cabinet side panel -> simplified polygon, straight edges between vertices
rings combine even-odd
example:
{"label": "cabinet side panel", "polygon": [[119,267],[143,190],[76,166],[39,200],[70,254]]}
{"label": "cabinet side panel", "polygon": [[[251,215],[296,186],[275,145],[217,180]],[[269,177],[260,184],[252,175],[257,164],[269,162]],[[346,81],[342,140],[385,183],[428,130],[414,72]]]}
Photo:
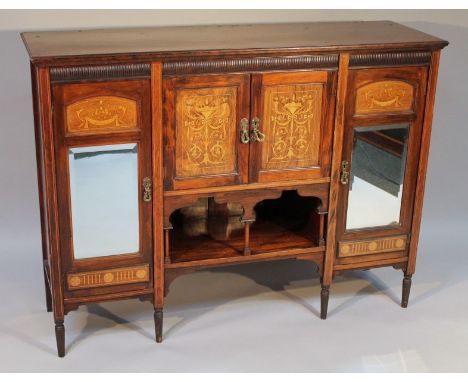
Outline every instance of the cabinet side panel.
{"label": "cabinet side panel", "polygon": [[340,55],[338,78],[338,82],[334,132],[333,149],[333,155],[331,171],[331,180],[329,197],[328,220],[326,242],[327,242],[322,284],[326,285],[330,285],[332,279],[336,245],[336,236],[337,214],[340,170],[341,157],[342,151],[344,125],[345,101],[347,92],[349,57],[348,52]]}
{"label": "cabinet side panel", "polygon": [[152,145],[153,181],[154,185],[153,192],[153,224],[154,256],[154,306],[162,309],[164,300],[164,259],[163,214],[163,150],[162,97],[162,63],[156,62],[151,65],[151,90],[152,112]]}
{"label": "cabinet side panel", "polygon": [[411,239],[409,249],[409,257],[406,274],[410,275],[414,273],[415,268],[422,213],[424,194],[425,184],[428,162],[432,124],[432,120],[434,107],[440,56],[440,50],[433,52],[431,61],[426,99],[423,127],[423,132],[420,151],[417,181],[414,204],[414,209],[412,223]]}
{"label": "cabinet side panel", "polygon": [[54,316],[55,320],[63,320],[64,313],[63,296],[63,287],[61,271],[61,264],[59,244],[59,232],[57,202],[56,171],[52,117],[51,94],[49,75],[49,68],[38,68],[38,94],[39,114],[43,147],[43,160],[44,164],[43,171],[46,208],[47,211],[48,241],[50,245],[50,279],[52,286],[52,295]]}
{"label": "cabinet side panel", "polygon": [[42,252],[44,264],[50,267],[49,260],[50,253],[48,235],[49,237],[49,231],[47,223],[48,218],[46,204],[45,193],[44,186],[45,188],[44,171],[44,158],[42,136],[41,131],[40,112],[38,86],[37,70],[35,66],[31,64],[31,78],[32,90],[33,104],[34,122],[35,142],[36,156],[37,172],[38,190],[40,213],[42,248]]}

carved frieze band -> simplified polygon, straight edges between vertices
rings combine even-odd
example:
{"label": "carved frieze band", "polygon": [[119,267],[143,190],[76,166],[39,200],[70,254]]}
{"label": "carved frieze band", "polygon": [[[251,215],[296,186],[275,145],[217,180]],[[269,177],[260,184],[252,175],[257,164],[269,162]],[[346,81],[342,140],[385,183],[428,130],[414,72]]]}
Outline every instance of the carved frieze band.
{"label": "carved frieze band", "polygon": [[145,265],[132,267],[110,269],[101,271],[97,271],[76,273],[69,273],[67,276],[67,280],[68,288],[71,290],[86,288],[100,287],[124,284],[144,282],[149,281],[149,265]]}
{"label": "carved frieze band", "polygon": [[206,73],[214,73],[234,71],[250,71],[294,69],[331,68],[338,68],[338,55],[309,55],[307,56],[263,57],[245,58],[233,58],[209,60],[180,61],[170,62],[163,63],[163,75]]}
{"label": "carved frieze band", "polygon": [[402,236],[398,236],[365,240],[342,242],[339,243],[339,248],[338,257],[346,257],[363,255],[398,251],[402,251],[406,249],[407,237],[403,234]]}
{"label": "carved frieze band", "polygon": [[429,64],[431,59],[431,52],[426,51],[422,52],[400,52],[378,53],[371,53],[353,54],[350,56],[349,67],[364,66],[374,66],[383,65],[387,66],[398,65],[412,65],[421,64],[419,65]]}
{"label": "carved frieze band", "polygon": [[151,74],[151,68],[149,63],[138,63],[134,64],[99,65],[88,66],[66,67],[52,67],[50,70],[50,76],[51,82],[68,82],[84,80],[100,80],[120,78],[149,78]]}

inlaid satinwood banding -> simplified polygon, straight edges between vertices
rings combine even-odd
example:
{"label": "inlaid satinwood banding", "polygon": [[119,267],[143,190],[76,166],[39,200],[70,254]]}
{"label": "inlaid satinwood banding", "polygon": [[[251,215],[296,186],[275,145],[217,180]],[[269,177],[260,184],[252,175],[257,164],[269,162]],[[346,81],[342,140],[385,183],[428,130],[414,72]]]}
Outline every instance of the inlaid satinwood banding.
{"label": "inlaid satinwood banding", "polygon": [[354,241],[340,242],[339,244],[338,257],[346,257],[370,254],[398,251],[402,251],[406,249],[407,236],[396,236],[394,237],[381,238],[366,240]]}
{"label": "inlaid satinwood banding", "polygon": [[75,289],[99,287],[106,286],[142,282],[149,281],[149,265],[146,264],[141,266],[122,268],[118,268],[98,271],[75,273],[68,273],[67,278],[68,288],[71,290]]}

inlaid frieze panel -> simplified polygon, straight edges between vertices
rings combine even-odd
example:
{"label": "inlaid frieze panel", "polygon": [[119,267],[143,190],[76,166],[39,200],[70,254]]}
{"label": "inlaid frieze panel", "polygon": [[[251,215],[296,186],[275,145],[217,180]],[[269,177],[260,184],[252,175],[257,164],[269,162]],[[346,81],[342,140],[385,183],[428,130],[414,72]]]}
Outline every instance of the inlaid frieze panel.
{"label": "inlaid frieze panel", "polygon": [[355,110],[357,114],[365,114],[385,112],[394,112],[411,111],[413,108],[413,94],[414,90],[413,86],[408,83],[401,81],[388,80],[370,83],[357,89],[356,98],[356,105]]}
{"label": "inlaid frieze panel", "polygon": [[176,177],[193,177],[203,175],[235,173],[236,169],[236,157],[235,152],[236,144],[236,87],[217,87],[211,88],[183,89],[177,92],[176,101]]}
{"label": "inlaid frieze panel", "polygon": [[339,243],[339,252],[338,257],[346,257],[370,254],[398,251],[402,251],[406,249],[406,245],[407,239],[405,235],[392,237],[356,241],[342,242]]}
{"label": "inlaid frieze panel", "polygon": [[274,86],[266,86],[264,90],[264,116],[263,120],[265,137],[262,155],[262,169],[282,169],[302,167],[310,167],[318,164],[320,152],[322,100],[323,84],[298,84],[296,85]]}
{"label": "inlaid frieze panel", "polygon": [[128,130],[137,128],[137,104],[135,100],[113,96],[98,96],[85,99],[68,105],[66,109],[66,132],[74,134],[80,134],[99,133],[111,131]]}
{"label": "inlaid frieze panel", "polygon": [[110,269],[101,271],[97,271],[76,273],[69,273],[67,276],[67,283],[70,290],[85,288],[101,287],[106,286],[142,282],[149,281],[149,265],[142,265],[144,266]]}

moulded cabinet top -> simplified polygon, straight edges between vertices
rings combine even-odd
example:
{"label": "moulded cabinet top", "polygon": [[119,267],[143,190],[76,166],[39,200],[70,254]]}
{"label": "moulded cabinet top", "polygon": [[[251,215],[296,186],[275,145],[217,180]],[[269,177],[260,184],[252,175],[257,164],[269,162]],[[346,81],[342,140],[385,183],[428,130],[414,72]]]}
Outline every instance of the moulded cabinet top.
{"label": "moulded cabinet top", "polygon": [[353,22],[337,22],[231,25],[118,29],[30,32],[21,33],[32,61],[46,63],[55,58],[61,58],[67,61],[81,60],[104,55],[108,57],[129,55],[147,58],[160,58],[169,57],[171,53],[181,56],[187,56],[218,53],[228,50],[240,52],[254,49],[259,53],[267,53],[276,50],[284,50],[298,53],[318,50],[329,51],[377,49],[381,48],[392,49],[442,48],[449,43],[441,39],[391,21],[357,21]]}

